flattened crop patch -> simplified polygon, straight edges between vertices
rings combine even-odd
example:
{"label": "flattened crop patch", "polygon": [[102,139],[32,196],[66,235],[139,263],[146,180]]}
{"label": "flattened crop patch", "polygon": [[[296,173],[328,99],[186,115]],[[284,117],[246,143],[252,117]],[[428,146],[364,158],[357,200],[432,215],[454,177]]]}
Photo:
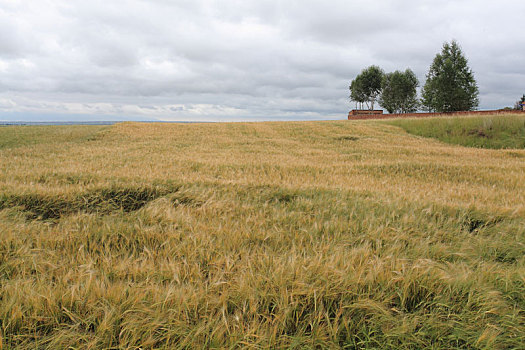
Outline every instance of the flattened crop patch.
{"label": "flattened crop patch", "polygon": [[125,187],[111,186],[113,187],[95,189],[82,193],[73,196],[69,195],[49,195],[36,193],[14,194],[4,194],[0,196],[0,210],[9,207],[18,207],[27,214],[27,218],[35,220],[56,220],[63,216],[78,212],[107,214],[117,211],[130,212],[138,210],[151,201],[177,191],[178,187],[142,186],[135,186]]}

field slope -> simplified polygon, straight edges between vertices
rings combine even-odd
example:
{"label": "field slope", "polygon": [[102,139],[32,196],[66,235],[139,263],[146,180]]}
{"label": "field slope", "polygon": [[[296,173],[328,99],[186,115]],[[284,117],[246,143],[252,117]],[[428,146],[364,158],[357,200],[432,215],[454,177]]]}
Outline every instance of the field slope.
{"label": "field slope", "polygon": [[402,128],[376,121],[189,124],[157,124],[125,123],[108,126],[5,127],[0,129],[0,348],[178,348],[182,349],[226,347],[285,348],[520,349],[525,342],[525,151],[468,148],[407,134]]}
{"label": "field slope", "polygon": [[405,119],[390,121],[389,124],[399,126],[408,132],[416,135],[435,138],[448,143],[472,147],[499,149],[525,149],[525,113],[521,114],[512,114],[504,115],[455,117],[435,118],[419,119],[415,120]]}

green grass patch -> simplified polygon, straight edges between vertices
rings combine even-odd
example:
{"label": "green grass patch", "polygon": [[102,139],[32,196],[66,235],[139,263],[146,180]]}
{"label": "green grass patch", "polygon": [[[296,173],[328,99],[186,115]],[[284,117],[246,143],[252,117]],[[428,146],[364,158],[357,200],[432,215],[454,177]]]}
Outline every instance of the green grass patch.
{"label": "green grass patch", "polygon": [[388,124],[399,126],[409,133],[420,136],[435,138],[444,142],[470,147],[497,149],[525,149],[525,115],[504,115],[502,116],[470,117],[438,118],[426,119],[404,119],[389,121]]}
{"label": "green grass patch", "polygon": [[108,127],[106,126],[74,125],[76,126],[67,125],[65,126],[12,126],[0,127],[0,149],[21,147],[42,144],[69,142],[80,142],[97,140],[100,136],[99,132]]}

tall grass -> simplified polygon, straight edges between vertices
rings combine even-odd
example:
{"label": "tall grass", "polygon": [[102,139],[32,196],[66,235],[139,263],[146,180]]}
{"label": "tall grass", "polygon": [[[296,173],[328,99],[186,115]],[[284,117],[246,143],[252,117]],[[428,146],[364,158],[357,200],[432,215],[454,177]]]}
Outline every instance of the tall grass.
{"label": "tall grass", "polygon": [[525,149],[525,115],[508,114],[510,115],[503,115],[476,117],[462,117],[419,119],[410,120],[404,119],[390,121],[389,124],[399,126],[408,132],[420,136],[436,138],[442,141],[449,143],[472,147],[500,149],[507,149],[512,148],[521,149]]}
{"label": "tall grass", "polygon": [[398,128],[376,122],[329,122],[177,125],[124,123],[98,131],[78,128],[78,139],[71,140],[63,128],[48,127],[54,141],[4,147],[0,153],[0,342],[4,348],[253,348],[481,348],[522,348],[525,341],[525,226],[523,150],[499,151],[457,147],[407,135]]}

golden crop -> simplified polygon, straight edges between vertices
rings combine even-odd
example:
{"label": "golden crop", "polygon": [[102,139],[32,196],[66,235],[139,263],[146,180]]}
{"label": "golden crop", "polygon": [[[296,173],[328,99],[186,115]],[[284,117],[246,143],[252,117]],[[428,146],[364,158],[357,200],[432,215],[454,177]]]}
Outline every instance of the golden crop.
{"label": "golden crop", "polygon": [[215,123],[204,124],[124,123],[109,126],[1,127],[0,131],[0,343],[5,348],[186,348],[241,347],[268,348],[521,348],[525,341],[525,150],[488,150],[449,145],[435,140],[408,135],[398,127],[375,121],[333,121],[325,122]]}

